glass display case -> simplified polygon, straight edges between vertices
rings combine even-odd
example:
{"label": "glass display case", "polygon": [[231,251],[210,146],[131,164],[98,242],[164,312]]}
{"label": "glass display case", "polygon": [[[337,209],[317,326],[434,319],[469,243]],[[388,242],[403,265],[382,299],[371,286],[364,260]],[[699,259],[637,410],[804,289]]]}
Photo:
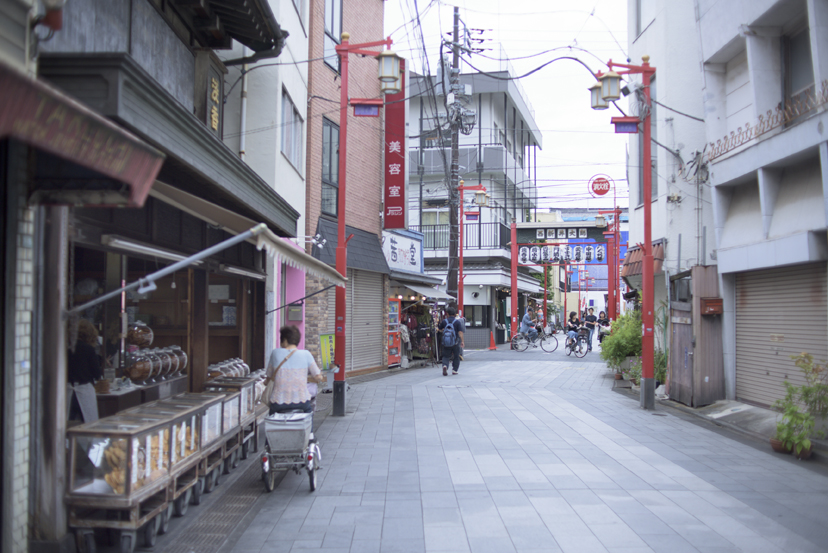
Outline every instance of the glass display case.
{"label": "glass display case", "polygon": [[169,474],[169,451],[171,422],[168,418],[154,414],[129,413],[103,419],[68,429],[67,436],[70,442],[70,472],[69,493],[76,495],[130,496]]}
{"label": "glass display case", "polygon": [[184,393],[169,399],[182,403],[187,403],[202,407],[200,435],[201,441],[200,447],[203,449],[211,445],[222,436],[222,427],[223,404],[224,394],[212,393]]}
{"label": "glass display case", "polygon": [[207,383],[205,390],[215,392],[240,392],[240,424],[246,424],[249,418],[254,416],[256,395],[256,384],[258,377],[238,377],[232,378],[228,377],[218,378]]}
{"label": "glass display case", "polygon": [[223,402],[223,422],[222,433],[227,434],[238,428],[240,423],[240,415],[241,393],[237,391],[233,393],[227,393]]}
{"label": "glass display case", "polygon": [[126,415],[154,415],[164,417],[171,421],[171,431],[169,448],[171,469],[175,469],[179,464],[189,459],[200,450],[199,435],[199,422],[202,415],[203,407],[192,403],[175,401],[175,399],[164,399],[137,407],[126,411]]}

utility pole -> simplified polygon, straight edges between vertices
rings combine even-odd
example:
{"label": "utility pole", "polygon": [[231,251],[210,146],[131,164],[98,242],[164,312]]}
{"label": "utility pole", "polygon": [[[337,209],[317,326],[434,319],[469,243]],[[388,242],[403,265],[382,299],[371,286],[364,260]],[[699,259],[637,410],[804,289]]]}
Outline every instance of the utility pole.
{"label": "utility pole", "polygon": [[451,124],[451,162],[449,190],[449,242],[447,288],[447,293],[459,301],[458,294],[459,236],[459,219],[458,214],[461,201],[458,190],[459,182],[459,122],[452,112],[459,106],[453,105],[458,101],[456,91],[459,80],[459,8],[454,6],[453,19],[452,66],[450,74],[450,91],[447,97],[448,118]]}

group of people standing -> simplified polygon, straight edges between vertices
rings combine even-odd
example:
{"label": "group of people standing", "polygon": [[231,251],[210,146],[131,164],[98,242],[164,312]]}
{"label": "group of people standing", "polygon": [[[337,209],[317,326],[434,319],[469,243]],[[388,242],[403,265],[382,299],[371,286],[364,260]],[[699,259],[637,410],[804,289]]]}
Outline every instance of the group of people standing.
{"label": "group of people standing", "polygon": [[587,313],[583,316],[583,321],[577,317],[577,313],[574,311],[570,312],[566,328],[568,339],[573,341],[577,339],[578,334],[581,328],[585,328],[588,332],[588,336],[587,341],[588,351],[592,351],[593,338],[597,332],[599,344],[602,341],[604,336],[609,333],[610,323],[604,311],[601,311],[598,316],[594,316],[594,308],[589,308]]}

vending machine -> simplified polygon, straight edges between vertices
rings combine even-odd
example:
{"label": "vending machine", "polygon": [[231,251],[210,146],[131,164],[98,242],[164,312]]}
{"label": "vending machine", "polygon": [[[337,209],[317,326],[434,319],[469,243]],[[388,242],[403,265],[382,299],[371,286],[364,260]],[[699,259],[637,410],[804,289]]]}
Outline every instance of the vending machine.
{"label": "vending machine", "polygon": [[388,366],[400,365],[401,360],[401,341],[400,334],[401,300],[394,298],[389,298],[388,303]]}

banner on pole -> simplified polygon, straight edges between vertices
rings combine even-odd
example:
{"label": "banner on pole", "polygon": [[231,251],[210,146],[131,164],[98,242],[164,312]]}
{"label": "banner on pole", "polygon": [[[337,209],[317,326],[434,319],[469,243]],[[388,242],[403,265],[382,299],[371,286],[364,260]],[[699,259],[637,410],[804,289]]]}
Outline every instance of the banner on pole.
{"label": "banner on pole", "polygon": [[406,185],[407,173],[406,167],[407,147],[406,119],[407,115],[405,60],[401,60],[400,92],[392,95],[386,95],[385,115],[384,166],[384,196],[383,229],[407,229],[407,189]]}

